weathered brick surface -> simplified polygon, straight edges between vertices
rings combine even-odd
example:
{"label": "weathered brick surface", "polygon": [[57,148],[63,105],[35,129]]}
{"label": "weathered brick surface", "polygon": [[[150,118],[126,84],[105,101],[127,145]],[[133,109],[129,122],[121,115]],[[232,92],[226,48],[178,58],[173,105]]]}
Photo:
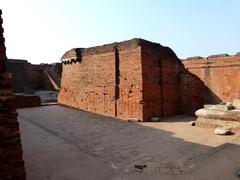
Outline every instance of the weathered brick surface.
{"label": "weathered brick surface", "polygon": [[50,64],[41,64],[42,71],[43,81],[43,82],[45,89],[52,90],[59,90],[61,85],[61,77],[62,67],[61,63],[54,63]]}
{"label": "weathered brick surface", "polygon": [[6,59],[4,40],[3,34],[2,21],[1,16],[2,12],[0,9],[0,68],[0,180],[24,180],[25,176],[24,163],[22,159],[22,150],[19,129],[19,125],[17,119],[17,114],[14,100],[15,100],[11,90],[11,75],[5,72],[5,63]]}
{"label": "weathered brick surface", "polygon": [[12,81],[13,79],[12,87],[14,92],[16,93],[20,93],[33,94],[35,89],[36,90],[42,89],[51,90],[59,90],[60,85],[61,71],[61,64],[59,63],[47,64],[34,65],[25,60],[13,59],[8,59],[6,62],[6,70],[12,74]]}
{"label": "weathered brick surface", "polygon": [[16,94],[14,95],[15,99],[15,104],[16,108],[20,108],[33,107],[40,106],[41,104],[41,100],[39,96],[35,95],[27,95],[21,94],[23,95],[19,94]]}
{"label": "weathered brick surface", "polygon": [[114,105],[114,91],[115,93],[114,84],[115,69],[114,66],[114,52],[110,52],[99,55],[91,56],[83,56],[81,63],[72,64],[68,64],[63,66],[63,72],[62,76],[65,79],[60,83],[62,84],[61,91],[58,97],[59,103],[68,105],[72,107],[84,109],[89,111],[96,112],[107,115],[111,116],[115,116]]}
{"label": "weathered brick surface", "polygon": [[178,86],[179,86],[177,77],[179,72],[180,72],[182,67],[181,63],[174,53],[168,48],[155,44],[148,44],[142,47],[142,57],[143,79],[144,101],[145,105],[144,110],[144,117],[148,119],[152,116],[164,116],[178,114],[180,113],[180,97],[179,90]]}
{"label": "weathered brick surface", "polygon": [[[159,44],[140,39],[134,39],[127,41],[90,48],[85,49],[81,48],[73,49],[65,53],[62,58],[63,68],[60,94],[58,97],[58,102],[65,105],[94,112],[101,114],[117,117],[124,119],[133,118],[146,121],[153,116],[165,116],[178,114],[182,112],[182,108],[185,109],[190,106],[189,110],[184,112],[190,113],[198,107],[202,106],[202,101],[197,100],[202,98],[199,93],[181,97],[181,82],[179,78],[179,73],[185,78],[190,73],[185,70],[181,62],[170,48],[164,47]],[[181,100],[188,99],[195,101],[191,104],[182,104],[187,107],[182,107]],[[184,81],[185,89],[194,89],[190,85],[192,81]],[[201,81],[197,78],[192,78],[193,81]],[[194,99],[195,95],[200,97]],[[195,92],[201,92],[196,89]],[[199,83],[199,87],[203,84]]]}
{"label": "weathered brick surface", "polygon": [[179,87],[180,91],[181,113],[184,114],[188,114],[195,115],[195,111],[203,107],[204,101],[204,83],[196,76],[185,70],[185,73],[180,73],[179,76],[179,82],[180,80]]}
{"label": "weathered brick surface", "polygon": [[236,54],[235,56],[229,56],[224,54],[222,55],[214,55],[207,58],[203,58],[199,57],[191,58],[184,60],[183,63],[189,71],[197,76],[203,81],[205,85],[204,96],[204,104],[216,104],[222,102],[230,102],[234,99],[240,98],[240,85],[239,81],[240,73],[240,56]]}
{"label": "weathered brick surface", "polygon": [[119,97],[117,100],[116,112],[117,110],[116,116],[120,118],[136,118],[142,120],[143,101],[142,86],[142,80],[141,73],[142,75],[141,56],[141,49],[140,47],[136,47],[136,48],[119,51],[119,68],[120,72],[119,79],[119,86],[118,84],[119,92]]}

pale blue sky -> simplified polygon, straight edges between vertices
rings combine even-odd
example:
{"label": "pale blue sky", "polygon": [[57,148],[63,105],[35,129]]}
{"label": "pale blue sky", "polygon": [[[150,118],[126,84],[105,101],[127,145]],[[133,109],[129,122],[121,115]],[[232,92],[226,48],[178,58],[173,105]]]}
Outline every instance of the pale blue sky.
{"label": "pale blue sky", "polygon": [[87,47],[131,39],[132,38],[142,38],[168,46],[173,49],[179,58],[185,58],[191,56],[207,56],[212,54],[227,53],[231,55],[240,51],[240,0],[84,0],[0,0],[0,7],[3,11],[4,25],[5,31],[4,35],[6,40],[7,54],[8,58],[15,58],[26,59],[30,62],[35,63],[45,63],[58,62],[63,54],[68,50],[74,47]]}

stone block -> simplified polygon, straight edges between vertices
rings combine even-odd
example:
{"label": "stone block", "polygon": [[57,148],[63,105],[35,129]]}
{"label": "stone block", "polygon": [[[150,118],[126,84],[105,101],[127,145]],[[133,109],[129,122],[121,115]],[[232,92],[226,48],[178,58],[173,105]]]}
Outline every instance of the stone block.
{"label": "stone block", "polygon": [[152,122],[160,122],[161,121],[160,117],[151,117],[150,120]]}
{"label": "stone block", "polygon": [[238,109],[239,111],[240,109],[240,99],[234,99],[233,102],[233,104],[232,104],[234,108]]}
{"label": "stone block", "polygon": [[222,110],[223,111],[218,110],[208,109],[200,109],[196,111],[195,114],[199,119],[199,117],[202,118],[213,119],[217,119],[229,121],[235,121],[240,122],[240,111],[238,110],[234,110],[236,109],[228,111]]}
{"label": "stone block", "polygon": [[141,121],[137,118],[127,118],[127,121],[130,122],[138,122]]}
{"label": "stone block", "polygon": [[232,133],[230,128],[226,128],[222,127],[223,128],[216,128],[214,131],[215,134],[218,135],[231,135]]}
{"label": "stone block", "polygon": [[195,126],[196,122],[197,121],[191,121],[187,123],[191,126]]}
{"label": "stone block", "polygon": [[221,104],[213,105],[208,104],[203,106],[205,107],[203,108],[208,109],[215,110],[224,111],[233,109],[233,107],[229,105],[225,104]]}

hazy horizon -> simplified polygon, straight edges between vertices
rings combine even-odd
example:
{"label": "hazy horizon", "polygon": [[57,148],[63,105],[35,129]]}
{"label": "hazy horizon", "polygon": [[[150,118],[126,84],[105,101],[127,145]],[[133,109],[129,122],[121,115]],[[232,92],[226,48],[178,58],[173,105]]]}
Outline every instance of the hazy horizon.
{"label": "hazy horizon", "polygon": [[144,0],[140,1],[135,0],[129,1],[125,0],[119,1],[104,0],[100,1],[94,0],[83,1],[79,0],[53,0],[49,1],[23,0],[21,2],[16,0],[0,0],[0,8],[3,12],[3,26],[5,30],[4,35],[6,40],[5,44],[7,48],[7,55],[9,59],[24,59],[34,64],[45,63],[59,62],[61,57],[67,50],[77,47],[90,47],[137,38],[145,39],[169,47],[175,52],[178,57],[182,59],[193,56],[201,56],[206,57],[213,54],[221,54],[225,53],[233,55],[240,51],[240,39],[239,35],[240,23],[240,1],[236,0],[214,0],[210,1],[204,0],[200,1],[196,0],[171,0],[167,1],[161,0]]}

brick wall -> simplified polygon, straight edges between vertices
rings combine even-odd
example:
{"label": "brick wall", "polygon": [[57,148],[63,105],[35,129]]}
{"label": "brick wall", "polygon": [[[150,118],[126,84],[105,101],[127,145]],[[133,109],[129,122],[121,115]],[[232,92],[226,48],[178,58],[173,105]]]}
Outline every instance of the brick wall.
{"label": "brick wall", "polygon": [[41,100],[39,96],[35,95],[28,95],[20,94],[16,94],[14,95],[15,99],[15,104],[16,108],[20,108],[33,107],[41,106]]}
{"label": "brick wall", "polygon": [[[16,60],[10,59],[6,61],[6,71],[12,74],[12,88],[15,93],[33,93],[33,88],[31,82],[29,78],[28,72],[30,72],[30,70],[27,71],[28,64],[30,64],[26,61],[24,60]],[[36,80],[35,75],[36,73],[33,72],[31,78],[35,80],[34,84],[37,84],[39,81]]]}
{"label": "brick wall", "polygon": [[[192,114],[192,110],[202,106],[202,101],[196,102],[200,97],[193,99],[200,94],[189,93],[189,95],[181,96],[181,83],[185,85],[185,90],[193,89],[189,80],[190,79],[196,82],[201,80],[198,78],[189,78],[189,72],[185,70],[181,62],[170,48],[164,47],[159,44],[140,39],[134,39],[126,41],[90,48],[83,49],[79,48],[70,50],[64,54],[61,60],[63,64],[61,87],[60,93],[58,97],[58,102],[65,105],[94,112],[105,115],[116,117],[123,119],[134,118],[145,121],[149,120],[153,116],[165,116],[178,114],[182,112],[187,112]],[[186,102],[191,100],[195,101],[192,103],[181,103],[181,99]],[[182,73],[180,82],[179,76]],[[199,87],[203,84],[199,83]],[[195,92],[199,92],[196,88]]]}
{"label": "brick wall", "polygon": [[99,55],[95,55],[83,56],[81,62],[67,64],[63,65],[63,69],[61,85],[61,90],[58,99],[59,103],[69,105],[69,106],[82,109],[107,115],[114,116],[115,113],[114,108],[114,91],[115,93],[114,85],[115,81],[114,76],[115,76],[114,59],[114,52],[107,53],[103,53]]}
{"label": "brick wall", "polygon": [[13,81],[12,86],[14,93],[20,93],[33,94],[35,89],[36,90],[59,90],[60,85],[61,73],[61,64],[59,63],[47,64],[42,64],[38,65],[32,64],[25,60],[13,59],[8,59],[6,63],[6,70],[12,74],[12,77]]}
{"label": "brick wall", "polygon": [[203,106],[203,89],[204,85],[202,81],[196,76],[192,74],[184,68],[182,63],[171,49],[167,47],[164,47],[156,43],[146,43],[142,48],[143,87],[144,91],[144,119],[148,119],[153,116],[166,116],[180,114],[188,114],[193,115],[195,111]]}
{"label": "brick wall", "polygon": [[203,81],[205,85],[204,94],[204,104],[216,104],[222,102],[231,102],[235,98],[240,98],[240,85],[239,81],[240,77],[240,57],[239,53],[234,56],[229,56],[224,54],[222,55],[216,55],[210,56],[206,58],[199,57],[189,58],[183,61],[186,68],[193,74],[197,76]]}
{"label": "brick wall", "polygon": [[[26,78],[24,82],[20,82],[25,84],[29,83],[30,87],[33,91],[36,89],[42,88],[44,87],[45,89],[45,85],[46,83],[44,82],[43,73],[43,68],[39,65],[34,65],[30,63],[27,63],[25,67],[26,68],[22,70],[24,71],[25,69],[26,77]],[[14,73],[13,76],[15,75]]]}
{"label": "brick wall", "polygon": [[62,68],[63,70],[61,84],[61,90],[58,98],[58,102],[65,105],[98,113],[110,116],[124,118],[132,117],[142,119],[142,106],[139,102],[142,100],[141,91],[142,87],[141,76],[141,59],[140,48],[137,43],[138,42],[124,42],[121,44],[112,44],[99,47],[84,49],[86,50],[78,49],[73,49],[67,52],[62,58],[65,64]]}
{"label": "brick wall", "polygon": [[141,73],[142,75],[141,56],[141,49],[138,45],[137,47],[128,49],[126,49],[119,51],[119,60],[120,64],[119,68],[120,72],[119,83],[119,97],[117,100],[117,104],[116,108],[117,112],[117,117],[122,118],[134,118],[142,120],[143,119],[142,114],[143,107],[142,100],[143,100],[142,93],[142,80]]}
{"label": "brick wall", "polygon": [[25,180],[25,174],[24,163],[22,159],[22,148],[21,144],[19,128],[19,124],[17,120],[17,115],[14,98],[11,88],[11,75],[5,71],[5,63],[7,58],[6,55],[6,49],[4,43],[3,31],[2,24],[2,20],[1,16],[2,12],[0,9],[0,180]]}
{"label": "brick wall", "polygon": [[152,116],[165,116],[179,114],[180,112],[180,108],[179,106],[180,100],[178,84],[177,76],[180,71],[182,66],[180,60],[176,56],[173,51],[168,48],[155,43],[145,43],[142,48],[142,57],[143,79],[144,103],[144,118],[148,119]]}
{"label": "brick wall", "polygon": [[179,82],[180,98],[180,105],[181,113],[184,114],[195,115],[195,111],[196,111],[201,108],[203,108],[204,102],[204,84],[202,80],[201,82],[201,79],[195,75],[189,72],[188,70],[184,69],[183,72],[180,73],[178,78]]}

